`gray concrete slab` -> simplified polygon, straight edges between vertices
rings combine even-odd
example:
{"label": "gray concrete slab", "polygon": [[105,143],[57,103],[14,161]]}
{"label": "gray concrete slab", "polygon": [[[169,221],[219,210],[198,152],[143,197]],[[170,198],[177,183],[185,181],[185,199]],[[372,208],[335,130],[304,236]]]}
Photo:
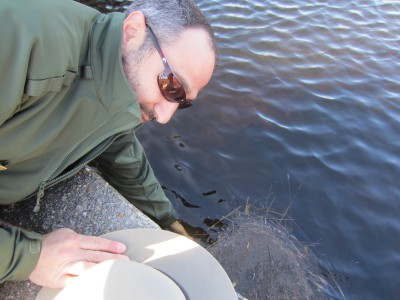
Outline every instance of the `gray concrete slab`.
{"label": "gray concrete slab", "polygon": [[[41,201],[41,210],[37,213],[32,212],[37,199],[33,198],[7,207],[0,207],[0,217],[3,221],[19,227],[35,231],[44,234],[60,228],[67,227],[79,233],[89,235],[99,235],[117,230],[133,228],[158,228],[160,227],[132,205],[90,168],[86,167],[75,176],[47,190]],[[40,288],[29,281],[17,282],[10,281],[0,285],[0,300],[27,300],[34,299]]]}

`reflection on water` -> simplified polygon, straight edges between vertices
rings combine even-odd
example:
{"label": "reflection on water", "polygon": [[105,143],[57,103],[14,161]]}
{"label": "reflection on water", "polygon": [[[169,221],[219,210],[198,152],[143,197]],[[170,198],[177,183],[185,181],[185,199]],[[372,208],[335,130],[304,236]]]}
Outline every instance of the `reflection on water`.
{"label": "reflection on water", "polygon": [[104,13],[113,12],[125,12],[126,9],[129,5],[131,1],[129,0],[76,0],[74,1],[79,2],[87,5],[97,9],[98,10]]}
{"label": "reflection on water", "polygon": [[349,299],[396,299],[400,293],[400,262],[398,249],[400,226],[400,144],[398,136],[400,129],[400,7],[399,1],[371,0],[350,1],[346,0],[248,1],[244,0],[214,1],[198,0],[198,4],[210,18],[218,38],[220,51],[219,62],[212,81],[201,94],[195,108],[177,113],[174,119],[167,125],[149,124],[142,128],[139,135],[155,171],[185,222],[210,233],[217,228],[208,229],[213,223],[248,201],[254,206],[265,207],[273,197],[272,209],[283,212],[290,205],[293,233],[301,240],[312,244],[323,262],[335,273],[336,279]]}

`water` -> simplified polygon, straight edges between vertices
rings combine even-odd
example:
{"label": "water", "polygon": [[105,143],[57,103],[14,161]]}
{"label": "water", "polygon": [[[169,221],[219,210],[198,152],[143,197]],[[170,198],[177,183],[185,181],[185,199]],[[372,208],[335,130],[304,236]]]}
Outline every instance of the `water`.
{"label": "water", "polygon": [[209,18],[214,26],[220,49],[218,66],[211,82],[200,95],[195,107],[178,113],[168,125],[148,124],[141,129],[139,136],[155,171],[185,223],[214,235],[210,226],[240,206],[249,203],[257,210],[270,206],[275,211],[284,213],[288,208],[287,226],[297,238],[309,245],[327,268],[331,270],[347,299],[397,299],[400,294],[400,180],[400,144],[398,136],[400,125],[400,2],[387,0],[288,1],[284,0],[265,1],[227,0],[214,1],[198,0],[198,4]]}

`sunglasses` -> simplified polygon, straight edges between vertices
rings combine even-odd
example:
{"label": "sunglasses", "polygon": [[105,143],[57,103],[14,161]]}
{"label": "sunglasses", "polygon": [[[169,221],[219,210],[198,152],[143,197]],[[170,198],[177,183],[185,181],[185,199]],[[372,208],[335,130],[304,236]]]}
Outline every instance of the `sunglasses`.
{"label": "sunglasses", "polygon": [[185,91],[183,87],[177,78],[172,71],[168,64],[155,35],[150,27],[146,25],[151,38],[154,45],[159,54],[164,65],[164,69],[162,73],[158,75],[157,79],[159,88],[163,96],[167,101],[177,103],[179,104],[178,109],[182,109],[190,107],[193,105],[191,101],[187,100]]}

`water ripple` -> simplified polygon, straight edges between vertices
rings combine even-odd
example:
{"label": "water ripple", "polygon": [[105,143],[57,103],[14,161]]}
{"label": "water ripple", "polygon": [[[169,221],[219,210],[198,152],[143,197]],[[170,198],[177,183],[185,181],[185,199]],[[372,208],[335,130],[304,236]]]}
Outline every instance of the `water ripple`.
{"label": "water ripple", "polygon": [[[346,290],[349,298],[361,299],[374,298],[390,299],[391,293],[385,286],[391,280],[398,285],[397,273],[400,266],[396,252],[398,242],[392,238],[400,229],[399,183],[400,129],[400,2],[385,0],[336,1],[316,0],[258,0],[214,1],[198,0],[199,4],[211,20],[215,30],[220,50],[218,65],[212,81],[202,93],[194,114],[181,114],[168,126],[185,137],[185,149],[167,148],[154,139],[150,139],[156,149],[163,149],[163,156],[174,159],[178,155],[186,171],[185,179],[193,190],[204,184],[201,192],[208,190],[227,191],[224,199],[252,195],[261,199],[270,185],[279,196],[279,204],[285,206],[288,192],[286,174],[290,175],[305,188],[299,195],[299,204],[293,203],[293,211],[308,239],[321,242],[321,250],[340,278],[350,278]],[[342,252],[336,247],[345,240]],[[167,164],[163,158],[156,163]],[[166,175],[163,180],[172,180]],[[157,159],[157,151],[152,160]],[[391,265],[383,267],[389,261]]]}

